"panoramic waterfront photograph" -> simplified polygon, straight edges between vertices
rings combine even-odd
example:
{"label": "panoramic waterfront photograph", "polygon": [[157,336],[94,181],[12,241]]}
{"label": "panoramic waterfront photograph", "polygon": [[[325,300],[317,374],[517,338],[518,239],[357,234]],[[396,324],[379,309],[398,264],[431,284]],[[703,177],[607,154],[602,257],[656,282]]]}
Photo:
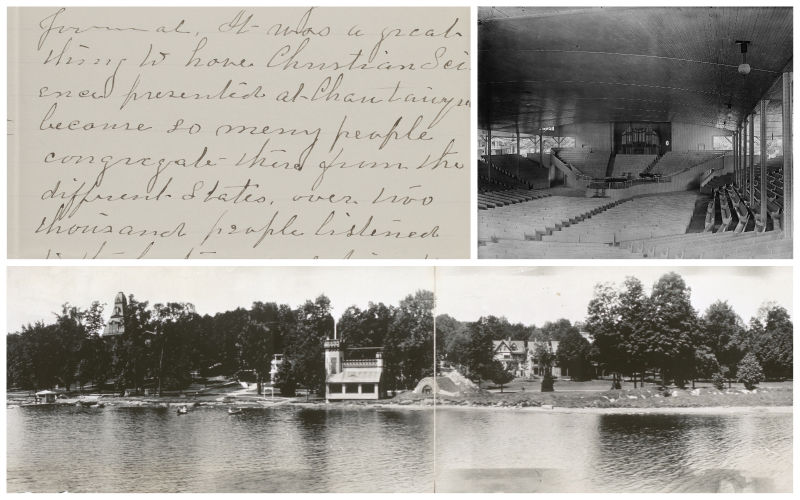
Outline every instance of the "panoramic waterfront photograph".
{"label": "panoramic waterfront photograph", "polygon": [[131,267],[12,267],[7,269],[6,458],[7,492],[134,493],[387,492],[792,492],[793,319],[791,267]]}
{"label": "panoramic waterfront photograph", "polygon": [[507,267],[437,268],[437,358],[443,373],[448,368],[464,375],[476,385],[463,393],[446,393],[442,383],[436,407],[436,492],[587,492],[640,493],[663,492],[792,492],[793,342],[791,267],[585,267]]}

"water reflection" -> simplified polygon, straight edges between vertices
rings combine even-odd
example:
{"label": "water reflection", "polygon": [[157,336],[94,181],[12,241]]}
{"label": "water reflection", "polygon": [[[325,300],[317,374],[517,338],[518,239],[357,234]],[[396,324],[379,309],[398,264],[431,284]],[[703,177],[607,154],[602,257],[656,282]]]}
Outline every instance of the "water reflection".
{"label": "water reflection", "polygon": [[[7,491],[76,492],[429,492],[434,491],[434,412],[380,409],[319,409],[288,406],[270,409],[250,409],[235,417],[218,408],[197,409],[182,417],[167,409],[141,408],[21,408],[7,411]],[[655,414],[633,415],[538,413],[506,411],[465,411],[444,408],[436,411],[436,492],[790,492],[792,488],[792,415],[750,412],[733,414]]]}
{"label": "water reflection", "polygon": [[618,415],[606,414],[547,414],[516,412],[470,412],[444,409],[437,412],[436,491],[441,492],[739,492],[792,491],[792,414],[677,415],[673,414]]}
{"label": "water reflection", "polygon": [[197,409],[182,417],[167,409],[135,408],[78,409],[68,408],[21,408],[7,411],[7,491],[73,492],[433,492],[433,412],[384,411],[343,409],[324,410],[289,407],[246,410],[242,415],[230,416],[222,409]]}

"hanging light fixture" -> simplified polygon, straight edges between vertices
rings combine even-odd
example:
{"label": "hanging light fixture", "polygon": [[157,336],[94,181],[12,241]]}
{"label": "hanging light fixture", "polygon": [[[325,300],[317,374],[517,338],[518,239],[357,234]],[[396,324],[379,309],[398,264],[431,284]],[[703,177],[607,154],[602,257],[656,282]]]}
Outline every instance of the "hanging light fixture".
{"label": "hanging light fixture", "polygon": [[740,45],[742,57],[742,63],[738,67],[738,71],[744,78],[750,73],[751,69],[749,64],[747,64],[746,59],[747,48],[750,41],[738,40],[734,42],[739,45]]}

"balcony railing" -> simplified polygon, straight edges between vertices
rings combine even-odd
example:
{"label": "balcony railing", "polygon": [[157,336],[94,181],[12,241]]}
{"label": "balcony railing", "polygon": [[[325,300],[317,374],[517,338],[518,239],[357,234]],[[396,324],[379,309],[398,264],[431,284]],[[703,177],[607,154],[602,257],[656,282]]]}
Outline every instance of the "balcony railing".
{"label": "balcony railing", "polygon": [[347,360],[343,361],[343,368],[358,368],[373,367],[377,367],[377,359],[368,359],[366,360]]}

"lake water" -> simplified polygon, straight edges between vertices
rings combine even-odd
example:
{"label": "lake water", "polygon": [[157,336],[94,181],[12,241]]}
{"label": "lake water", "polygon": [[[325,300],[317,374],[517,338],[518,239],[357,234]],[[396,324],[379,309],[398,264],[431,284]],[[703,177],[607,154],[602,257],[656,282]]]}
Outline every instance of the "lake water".
{"label": "lake water", "polygon": [[474,412],[443,409],[436,414],[436,491],[579,492],[675,492],[792,491],[792,413],[774,414],[752,412],[725,414],[577,414],[480,411]]}
{"label": "lake water", "polygon": [[7,491],[81,492],[430,492],[433,488],[433,412],[342,409],[328,410],[284,406],[270,409],[245,409],[243,415],[229,416],[223,408],[197,408],[179,417],[173,409],[107,407],[103,409],[53,408],[19,408],[7,411]]}
{"label": "lake water", "polygon": [[[171,409],[107,407],[103,409],[55,408],[18,408],[7,411],[7,488],[8,492],[432,492],[436,477],[436,491],[634,491],[792,491],[792,415],[750,412],[730,415],[655,415],[544,414],[515,411],[467,411],[444,408],[434,412],[385,409],[286,407],[245,410],[244,415],[230,416],[222,408],[197,408],[180,417]],[[437,433],[434,453],[434,425]]]}

